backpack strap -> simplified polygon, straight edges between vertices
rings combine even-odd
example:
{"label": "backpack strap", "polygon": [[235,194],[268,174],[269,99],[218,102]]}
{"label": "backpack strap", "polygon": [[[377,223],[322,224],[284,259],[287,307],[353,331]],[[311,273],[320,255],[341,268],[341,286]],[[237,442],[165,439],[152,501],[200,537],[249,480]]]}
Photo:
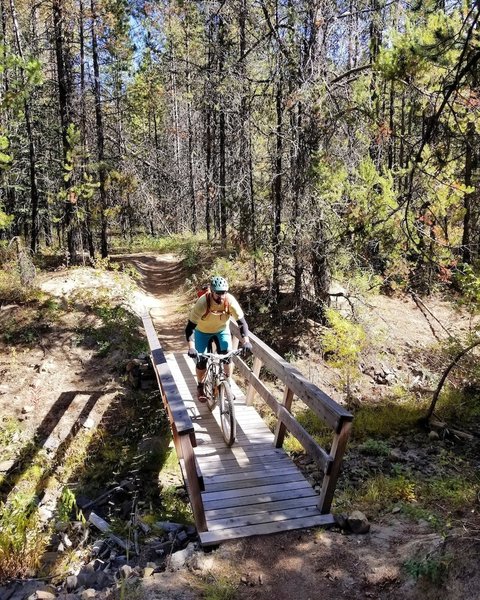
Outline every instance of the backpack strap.
{"label": "backpack strap", "polygon": [[[211,291],[209,291],[204,294],[206,298],[206,310],[201,319],[204,320],[208,315],[211,311]],[[228,301],[228,293],[225,297],[224,304],[224,308],[223,312],[229,315],[230,315],[230,304]]]}
{"label": "backpack strap", "polygon": [[206,310],[202,317],[200,318],[203,320],[207,317],[210,312],[211,300],[211,291],[207,291],[204,295],[206,298]]}

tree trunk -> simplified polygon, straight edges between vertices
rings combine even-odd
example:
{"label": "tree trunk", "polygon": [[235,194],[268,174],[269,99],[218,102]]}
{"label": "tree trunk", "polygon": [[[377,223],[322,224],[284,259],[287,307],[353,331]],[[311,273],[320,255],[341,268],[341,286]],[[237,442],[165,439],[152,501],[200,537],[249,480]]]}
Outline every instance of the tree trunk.
{"label": "tree trunk", "polygon": [[[382,35],[380,24],[380,5],[383,0],[371,0],[370,42],[370,64],[374,64],[378,57],[380,51]],[[379,125],[380,109],[380,99],[377,87],[377,78],[375,73],[372,69],[370,89],[372,108],[373,125],[376,129]],[[369,151],[371,159],[377,164],[379,157],[379,153],[378,144],[372,139]]]}
{"label": "tree trunk", "polygon": [[[226,188],[226,127],[225,112],[222,101],[219,113],[219,191],[218,196],[219,200],[220,222],[220,235],[222,248],[226,248],[227,242],[227,211]],[[218,35],[219,53],[218,69],[219,83],[225,78],[224,70],[225,38],[225,25],[222,17],[219,17]]]}
{"label": "tree trunk", "polygon": [[[7,10],[3,0],[0,0],[0,12],[2,32],[2,37],[4,45],[0,46],[2,52],[1,63],[4,67],[1,78],[3,85],[0,94],[3,98],[7,97],[10,93],[9,76],[9,69],[6,63],[7,25]],[[16,197],[15,188],[11,181],[10,175],[8,169],[3,175],[4,179],[5,199],[5,210],[7,215],[15,215],[16,205]],[[7,237],[11,237],[19,235],[18,225],[15,219],[6,232]],[[1,115],[2,121],[6,130],[8,130],[8,125],[10,121],[10,114],[7,108],[3,108]]]}
{"label": "tree trunk", "polygon": [[[26,97],[23,104],[24,110],[25,123],[27,134],[29,153],[29,166],[30,188],[31,210],[31,240],[30,247],[33,253],[38,250],[39,240],[39,221],[38,217],[39,197],[37,182],[36,149],[33,129],[32,125],[31,110],[29,101]],[[24,59],[18,22],[14,0],[10,0],[10,6],[13,23],[14,32],[19,56]],[[20,69],[22,81],[24,81],[25,75],[22,66]]]}
{"label": "tree trunk", "polygon": [[213,204],[213,194],[212,159],[212,137],[211,126],[212,116],[210,107],[207,108],[205,134],[205,150],[206,154],[205,159],[205,223],[207,236],[207,240],[210,241],[212,236],[211,228],[212,220],[211,212]]}
{"label": "tree trunk", "polygon": [[[472,258],[471,237],[472,205],[474,193],[471,192],[464,195],[464,204],[465,212],[463,220],[462,251],[462,259],[464,263],[471,264]],[[474,121],[469,121],[467,126],[466,139],[465,166],[464,181],[466,187],[472,187],[472,180],[474,144],[475,126]]]}
{"label": "tree trunk", "polygon": [[95,0],[91,0],[92,22],[92,56],[93,62],[95,83],[94,88],[97,143],[97,152],[99,164],[100,199],[101,219],[101,257],[105,259],[108,255],[108,221],[106,212],[108,207],[107,198],[107,193],[105,188],[106,178],[106,174],[104,148],[104,135],[103,114],[101,102],[101,93],[100,72],[98,50],[98,44],[96,30],[96,24],[97,16]]}
{"label": "tree trunk", "polygon": [[314,289],[316,299],[318,302],[319,317],[322,322],[324,320],[325,308],[329,306],[330,297],[328,292],[330,288],[331,278],[326,249],[327,245],[325,237],[323,220],[318,217],[315,226],[315,240],[312,249],[311,258]]}
{"label": "tree trunk", "polygon": [[[68,160],[67,156],[69,149],[69,145],[67,137],[67,130],[72,118],[72,107],[71,103],[72,97],[71,91],[73,86],[69,80],[69,70],[67,64],[66,52],[64,46],[64,37],[63,26],[64,16],[62,12],[63,5],[62,0],[53,0],[52,6],[53,10],[53,18],[55,37],[55,50],[57,67],[58,91],[60,114],[60,120],[62,136],[63,164],[67,164]],[[64,181],[62,185],[65,193],[65,224],[67,235],[67,245],[70,259],[70,263],[76,263],[78,250],[77,246],[78,236],[77,226],[75,222],[75,209],[70,196],[67,192],[69,186],[69,182]],[[75,183],[71,179],[70,184]]]}
{"label": "tree trunk", "polygon": [[281,244],[280,240],[282,221],[282,209],[283,205],[282,184],[283,152],[283,79],[281,75],[276,87],[275,107],[276,105],[276,145],[275,152],[274,171],[272,185],[273,209],[273,231],[272,244],[273,256],[272,279],[272,295],[276,306],[280,299],[280,254]]}
{"label": "tree trunk", "polygon": [[[79,31],[80,53],[80,92],[81,96],[80,100],[81,112],[80,121],[81,125],[82,155],[81,169],[82,179],[86,171],[85,158],[88,150],[87,131],[86,106],[85,99],[86,88],[85,77],[85,51],[84,28],[84,9],[83,0],[79,0]],[[85,236],[88,248],[89,255],[92,260],[95,258],[95,248],[92,229],[92,215],[90,202],[88,198],[85,201]]]}
{"label": "tree trunk", "polygon": [[246,75],[246,61],[245,57],[246,47],[247,0],[240,0],[239,21],[239,37],[240,41],[239,50],[239,55],[238,76],[242,86],[239,114],[239,179],[241,183],[240,192],[240,238],[246,246],[253,244],[252,231],[252,226],[254,219],[252,208],[254,201],[252,197],[253,192],[251,167],[252,163],[249,130],[249,124],[250,118],[248,105],[249,91],[249,86]]}

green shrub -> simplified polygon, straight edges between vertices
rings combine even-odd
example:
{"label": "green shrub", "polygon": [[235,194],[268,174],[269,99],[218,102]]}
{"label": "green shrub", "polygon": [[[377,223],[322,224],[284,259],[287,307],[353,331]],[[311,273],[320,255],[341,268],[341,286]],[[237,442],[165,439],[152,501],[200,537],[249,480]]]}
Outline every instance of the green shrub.
{"label": "green shrub", "polygon": [[422,484],[419,494],[423,502],[430,505],[441,504],[445,503],[454,508],[465,508],[474,505],[478,494],[480,494],[480,478],[473,475],[468,478],[464,476],[455,476],[441,475],[443,476],[430,478]]}
{"label": "green shrub", "polygon": [[48,538],[42,531],[36,508],[36,500],[34,496],[17,493],[9,501],[8,505],[0,503],[0,581],[17,577],[32,576],[38,566],[48,542]]}
{"label": "green shrub", "polygon": [[0,304],[22,304],[30,301],[35,298],[38,293],[37,289],[22,284],[20,276],[16,269],[16,265],[4,265],[2,269],[0,269]]}
{"label": "green shrub", "polygon": [[323,351],[331,365],[339,370],[341,382],[344,387],[348,398],[351,397],[351,386],[360,376],[360,371],[358,367],[359,362],[362,352],[366,349],[367,343],[367,339],[366,332],[360,324],[355,323],[344,317],[337,311],[333,309],[327,309],[326,313],[326,317],[329,327],[325,329],[322,335],[322,343]]}
{"label": "green shrub", "polygon": [[20,422],[15,417],[2,417],[0,421],[0,451],[4,460],[11,458],[14,455],[15,451],[14,439],[21,430]]}
{"label": "green shrub", "polygon": [[395,401],[394,399],[373,405],[368,405],[362,406],[355,411],[352,432],[352,439],[360,441],[364,440],[370,437],[381,438],[387,438],[396,434],[415,429],[420,418],[424,416],[426,407],[426,402],[419,402],[412,396],[403,402]]}
{"label": "green shrub", "polygon": [[383,475],[379,475],[373,477],[365,483],[359,494],[359,499],[369,504],[379,508],[384,507],[396,502],[401,501],[412,502],[416,501],[416,492],[417,488],[416,483],[413,479],[404,475],[398,475],[391,477]]}
{"label": "green shrub", "polygon": [[390,447],[385,441],[369,438],[363,443],[359,447],[359,451],[365,454],[372,456],[388,456],[390,452]]}
{"label": "green shrub", "polygon": [[449,561],[444,557],[439,558],[431,557],[427,557],[420,559],[410,559],[404,563],[404,568],[407,573],[416,580],[420,578],[425,578],[437,585],[443,581],[447,573],[449,565]]}
{"label": "green shrub", "polygon": [[480,421],[480,395],[478,392],[478,386],[472,384],[471,388],[465,389],[457,389],[446,385],[443,390],[435,410],[437,416],[449,423],[474,423]]}
{"label": "green shrub", "polygon": [[453,280],[456,285],[459,289],[463,297],[463,299],[477,307],[480,305],[480,279],[473,269],[471,265],[462,263],[457,266],[457,268],[454,273]]}
{"label": "green shrub", "polygon": [[205,585],[203,592],[203,598],[206,600],[235,600],[237,586],[228,578],[225,576],[215,578],[213,576]]}

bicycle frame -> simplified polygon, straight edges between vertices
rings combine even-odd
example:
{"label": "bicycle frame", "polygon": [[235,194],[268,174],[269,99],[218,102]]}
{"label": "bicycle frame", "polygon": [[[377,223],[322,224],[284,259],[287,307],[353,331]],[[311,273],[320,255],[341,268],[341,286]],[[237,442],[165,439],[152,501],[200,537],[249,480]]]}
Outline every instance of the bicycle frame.
{"label": "bicycle frame", "polygon": [[229,380],[224,371],[224,366],[231,357],[241,353],[241,348],[222,355],[208,352],[206,353],[199,353],[199,356],[207,359],[206,372],[204,380],[204,387],[207,398],[207,406],[212,412],[217,404],[219,404],[220,414],[220,420],[224,439],[227,445],[231,446],[235,440],[236,434],[236,426],[234,404],[234,399]]}
{"label": "bicycle frame", "polygon": [[206,373],[205,380],[211,375],[214,385],[219,385],[220,381],[224,381],[227,377],[224,371],[224,366],[231,357],[242,353],[242,349],[239,349],[230,351],[225,354],[220,354],[208,352],[198,354],[199,357],[207,358]]}

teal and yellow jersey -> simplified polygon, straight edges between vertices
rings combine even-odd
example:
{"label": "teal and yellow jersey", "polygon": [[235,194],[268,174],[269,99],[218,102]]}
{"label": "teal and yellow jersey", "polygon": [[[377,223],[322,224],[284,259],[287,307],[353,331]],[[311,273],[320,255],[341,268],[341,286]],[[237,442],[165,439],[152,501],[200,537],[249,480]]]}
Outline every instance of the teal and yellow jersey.
{"label": "teal and yellow jersey", "polygon": [[237,300],[230,294],[223,295],[221,303],[217,304],[208,292],[199,298],[191,310],[189,316],[189,320],[196,325],[196,330],[205,333],[217,333],[227,328],[230,317],[237,321],[243,318],[244,314]]}

